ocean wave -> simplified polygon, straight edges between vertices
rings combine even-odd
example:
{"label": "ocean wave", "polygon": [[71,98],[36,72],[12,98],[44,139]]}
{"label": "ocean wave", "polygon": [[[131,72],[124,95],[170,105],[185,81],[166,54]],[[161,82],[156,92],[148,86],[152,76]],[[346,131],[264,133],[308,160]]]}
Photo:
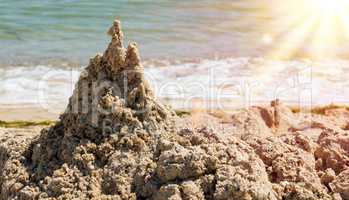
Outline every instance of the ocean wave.
{"label": "ocean wave", "polygon": [[[349,75],[349,61],[341,60],[331,60],[319,62],[314,62],[307,60],[279,61],[257,58],[239,57],[241,58],[208,59],[177,62],[166,60],[149,60],[145,62],[145,74],[156,93],[157,97],[167,101],[175,107],[182,108],[204,107],[208,108],[224,106],[243,107],[267,102],[277,98],[290,104],[296,104],[307,105],[335,103],[346,104],[349,98],[349,84],[346,80]],[[0,105],[14,105],[31,104],[43,107],[63,109],[73,91],[74,86],[83,67],[77,68],[59,67],[39,65],[27,67],[9,67],[0,68],[1,83],[0,88]]]}

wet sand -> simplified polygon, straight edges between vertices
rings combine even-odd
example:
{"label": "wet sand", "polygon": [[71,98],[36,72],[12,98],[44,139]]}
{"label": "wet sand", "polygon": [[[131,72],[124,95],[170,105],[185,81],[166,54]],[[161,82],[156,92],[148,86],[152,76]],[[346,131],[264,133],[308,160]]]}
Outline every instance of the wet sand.
{"label": "wet sand", "polygon": [[31,105],[27,104],[29,105],[14,105],[16,106],[4,105],[0,106],[0,120],[5,121],[19,121],[17,120],[24,121],[36,121],[53,120],[57,120],[59,116],[59,113],[53,113],[48,111],[48,110],[41,108],[37,106]]}

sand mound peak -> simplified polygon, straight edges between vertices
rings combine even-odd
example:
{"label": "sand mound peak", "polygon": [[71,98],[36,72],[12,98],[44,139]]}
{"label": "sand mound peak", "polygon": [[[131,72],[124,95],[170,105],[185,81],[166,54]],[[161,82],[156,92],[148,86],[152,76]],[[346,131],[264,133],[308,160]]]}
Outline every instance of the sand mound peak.
{"label": "sand mound peak", "polygon": [[93,131],[99,134],[106,125],[112,126],[118,131],[124,126],[134,129],[146,129],[155,130],[163,128],[169,124],[170,118],[174,115],[172,110],[158,102],[154,97],[153,93],[148,83],[144,77],[144,71],[136,43],[131,42],[126,49],[123,46],[123,34],[121,30],[120,22],[116,20],[113,24],[108,33],[112,38],[110,43],[104,54],[95,56],[81,76],[77,84],[66,111],[60,118],[67,132],[74,134],[81,134],[87,131]]}

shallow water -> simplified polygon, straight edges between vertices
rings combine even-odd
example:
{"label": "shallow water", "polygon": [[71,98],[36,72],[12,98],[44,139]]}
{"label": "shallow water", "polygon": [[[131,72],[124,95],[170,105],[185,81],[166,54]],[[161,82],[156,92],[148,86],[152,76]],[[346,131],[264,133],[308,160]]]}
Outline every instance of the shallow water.
{"label": "shallow water", "polygon": [[52,62],[63,61],[81,64],[86,64],[86,59],[98,51],[102,51],[107,41],[103,36],[113,18],[117,17],[122,20],[125,34],[127,36],[126,40],[135,40],[140,44],[144,57],[153,58],[169,57],[173,59],[200,57],[217,54],[236,55],[249,55],[258,53],[263,37],[263,24],[267,26],[268,16],[263,16],[262,8],[263,4],[259,1],[252,0],[244,1],[218,0],[219,1],[203,0],[178,1],[162,0],[149,1],[133,0],[129,1],[123,0],[113,1],[109,0],[93,1],[79,0],[63,1],[43,0],[21,1],[0,1],[0,45],[8,48],[1,48],[0,53],[1,63],[9,62],[14,64],[31,62],[45,64]]}
{"label": "shallow water", "polygon": [[52,1],[54,0],[10,1],[0,1],[0,76],[0,105],[30,103],[52,107],[63,107],[71,93],[80,70],[96,52],[102,52],[109,40],[105,33],[115,16],[122,20],[124,32],[126,36],[125,41],[133,40],[139,43],[147,74],[159,96],[164,99],[177,99],[171,103],[179,107],[193,107],[194,103],[201,107],[201,100],[208,101],[228,100],[232,104],[241,106],[268,101],[275,98],[281,98],[288,102],[317,103],[346,103],[349,96],[347,79],[349,75],[349,63],[345,60],[348,41],[344,39],[340,44],[330,49],[331,55],[318,61],[310,61],[305,58],[308,54],[306,41],[292,56],[283,61],[268,57],[270,51],[280,46],[279,38],[291,31],[298,31],[289,24],[302,16],[275,9],[275,0],[196,0],[178,1],[164,0],[144,1],[138,0],[98,1],[76,0]]}

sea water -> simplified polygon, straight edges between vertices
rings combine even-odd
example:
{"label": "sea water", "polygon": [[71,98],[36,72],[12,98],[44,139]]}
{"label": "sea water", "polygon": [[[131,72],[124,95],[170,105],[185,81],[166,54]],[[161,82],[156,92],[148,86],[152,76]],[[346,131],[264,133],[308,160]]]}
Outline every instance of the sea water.
{"label": "sea water", "polygon": [[203,108],[233,106],[239,107],[268,102],[276,98],[292,104],[310,104],[347,103],[349,95],[349,65],[345,53],[349,41],[343,40],[340,45],[330,47],[331,56],[315,60],[308,56],[306,41],[294,54],[287,58],[276,58],[269,56],[273,49],[277,49],[283,41],[279,41],[280,34],[287,34],[292,31],[297,31],[297,27],[286,27],[286,20],[290,21],[297,13],[278,12],[273,5],[274,0],[151,0],[101,0],[97,1],[79,0],[43,0],[19,1],[0,0],[0,106],[30,104],[50,108],[55,107],[64,108],[82,69],[97,52],[103,52],[110,39],[105,34],[115,17],[121,19],[125,38],[125,45],[129,41],[137,41],[144,63],[146,75],[159,98],[167,101],[175,107],[186,108],[201,107]]}

